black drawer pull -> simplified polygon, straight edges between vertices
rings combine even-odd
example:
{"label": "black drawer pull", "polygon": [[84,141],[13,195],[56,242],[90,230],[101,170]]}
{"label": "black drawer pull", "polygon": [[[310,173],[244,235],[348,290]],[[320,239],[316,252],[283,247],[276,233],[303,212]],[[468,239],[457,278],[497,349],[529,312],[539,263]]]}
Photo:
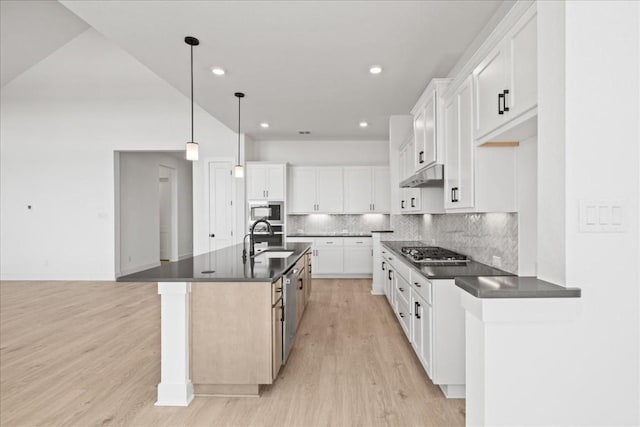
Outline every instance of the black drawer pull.
{"label": "black drawer pull", "polygon": [[414,282],[414,285],[417,287],[421,287],[421,286],[418,282]]}

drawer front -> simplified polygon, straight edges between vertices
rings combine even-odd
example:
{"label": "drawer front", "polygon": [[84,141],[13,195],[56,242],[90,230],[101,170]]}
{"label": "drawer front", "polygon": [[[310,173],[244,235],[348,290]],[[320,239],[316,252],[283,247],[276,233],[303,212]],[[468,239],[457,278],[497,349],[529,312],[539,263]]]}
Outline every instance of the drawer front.
{"label": "drawer front", "polygon": [[329,246],[327,247],[343,246],[343,239],[341,238],[318,238],[316,239],[315,240],[315,247]]}
{"label": "drawer front", "polygon": [[410,283],[413,290],[419,294],[427,303],[432,304],[432,282],[421,274],[412,269]]}
{"label": "drawer front", "polygon": [[407,306],[409,305],[410,295],[410,288],[405,281],[400,278],[397,278],[395,282],[396,284],[396,293],[398,301],[403,300],[404,300],[404,302]]}
{"label": "drawer front", "polygon": [[283,279],[280,279],[275,282],[272,283],[272,304],[276,304],[274,303],[283,296]]}
{"label": "drawer front", "polygon": [[345,246],[369,247],[372,247],[372,239],[368,237],[345,237],[347,238],[343,238],[344,247]]}
{"label": "drawer front", "polygon": [[401,326],[407,336],[409,337],[410,331],[410,326],[411,314],[409,311],[409,304],[405,302],[402,298],[399,298],[396,305],[396,313],[398,317]]}
{"label": "drawer front", "polygon": [[408,282],[410,281],[411,277],[411,268],[403,262],[399,260],[396,258],[392,263],[398,273],[399,274]]}

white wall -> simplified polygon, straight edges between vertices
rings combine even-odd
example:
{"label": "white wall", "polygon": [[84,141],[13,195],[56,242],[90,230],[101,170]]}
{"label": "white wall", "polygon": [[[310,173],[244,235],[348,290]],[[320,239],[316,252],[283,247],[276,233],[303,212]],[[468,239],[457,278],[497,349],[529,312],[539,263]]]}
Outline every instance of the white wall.
{"label": "white wall", "polygon": [[[640,176],[638,170],[640,131],[640,2],[577,2],[539,2],[539,121],[539,275],[559,283],[582,288],[581,312],[567,334],[548,338],[548,351],[553,353],[553,363],[544,364],[543,375],[556,383],[540,383],[538,405],[545,408],[548,425],[639,425],[640,304],[639,223]],[[579,231],[579,205],[581,200],[622,201],[625,214],[625,230],[620,233],[588,233]]]}
{"label": "white wall", "polygon": [[160,166],[166,166],[175,170],[177,181],[177,237],[178,257],[182,258],[193,254],[193,218],[192,163],[171,153],[141,153],[119,152],[119,208],[115,215],[120,215],[119,245],[120,273],[125,274],[158,265],[160,244],[159,231],[160,226],[159,213],[160,192],[159,187]]}
{"label": "white wall", "polygon": [[359,140],[332,141],[294,140],[261,140],[251,142],[251,148],[247,150],[247,160],[260,161],[285,162],[296,165],[389,165],[388,150],[388,141],[384,140],[375,141]]}
{"label": "white wall", "polygon": [[[0,116],[0,194],[0,229],[1,233],[0,258],[2,279],[55,279],[108,280],[114,278],[115,262],[114,150],[146,151],[182,150],[190,135],[189,100],[113,43],[93,30],[89,29],[2,88]],[[196,106],[195,137],[201,146],[202,156],[235,156],[236,134]],[[205,168],[202,160],[194,164],[194,237],[208,232],[200,228],[209,212],[201,208],[209,202],[199,173]],[[189,63],[185,61],[186,77]]]}

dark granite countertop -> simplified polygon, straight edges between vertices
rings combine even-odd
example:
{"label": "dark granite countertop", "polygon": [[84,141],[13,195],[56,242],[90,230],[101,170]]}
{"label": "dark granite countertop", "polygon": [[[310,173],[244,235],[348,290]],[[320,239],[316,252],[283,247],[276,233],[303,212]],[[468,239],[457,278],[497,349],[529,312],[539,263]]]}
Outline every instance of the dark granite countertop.
{"label": "dark granite countertop", "polygon": [[581,290],[578,288],[567,288],[544,281],[534,277],[460,277],[455,280],[456,285],[477,298],[576,298],[581,296]]}
{"label": "dark granite countertop", "polygon": [[260,255],[252,259],[248,258],[244,263],[242,256],[243,245],[239,244],[204,254],[169,263],[153,268],[117,278],[117,282],[256,282],[274,282],[290,269],[311,246],[307,243],[287,243],[281,248],[270,248],[268,250],[293,251],[293,254],[286,258],[270,258]]}
{"label": "dark granite countertop", "polygon": [[381,229],[379,230],[371,230],[372,233],[393,233],[394,231],[395,230],[387,229]]}
{"label": "dark granite countertop", "polygon": [[291,233],[287,234],[287,237],[369,237],[373,236],[369,233],[354,233],[349,232],[345,233]]}
{"label": "dark granite countertop", "polygon": [[411,266],[429,279],[453,279],[459,277],[469,276],[473,277],[482,276],[514,276],[513,274],[481,263],[472,260],[472,261],[463,266],[441,265],[426,265],[413,262],[401,253],[401,248],[405,246],[434,246],[418,241],[383,241],[381,244],[395,254],[398,258]]}

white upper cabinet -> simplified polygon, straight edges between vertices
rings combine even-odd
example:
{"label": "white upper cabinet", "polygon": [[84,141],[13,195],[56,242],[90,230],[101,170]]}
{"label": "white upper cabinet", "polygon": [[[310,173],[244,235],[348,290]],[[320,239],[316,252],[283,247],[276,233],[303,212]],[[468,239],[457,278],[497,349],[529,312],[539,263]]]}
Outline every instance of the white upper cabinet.
{"label": "white upper cabinet", "polygon": [[433,79],[429,84],[412,110],[413,120],[414,146],[409,156],[411,163],[407,171],[407,177],[420,170],[436,163],[442,163],[444,158],[441,126],[442,94],[450,83],[451,79]]}
{"label": "white upper cabinet", "polygon": [[516,152],[514,147],[504,147],[476,146],[473,135],[473,103],[472,82],[470,76],[445,100],[444,126],[445,132],[444,136],[446,151],[444,174],[445,172],[444,206],[447,212],[513,212],[517,210],[516,195]]}
{"label": "white upper cabinet", "polygon": [[344,193],[345,213],[388,213],[390,210],[390,196],[389,167],[364,167],[344,167]]}
{"label": "white upper cabinet", "polygon": [[317,177],[316,185],[317,205],[317,211],[324,213],[341,213],[344,211],[343,196],[343,168],[339,167],[323,167],[316,169]]}
{"label": "white upper cabinet", "polygon": [[285,172],[286,166],[283,164],[271,164],[247,163],[246,167],[247,173],[246,183],[247,189],[247,200],[284,200],[285,196]]}
{"label": "white upper cabinet", "polygon": [[493,50],[478,64],[473,73],[475,96],[475,139],[481,139],[496,130],[520,117],[537,106],[537,72],[536,11],[534,3],[522,16]]}
{"label": "white upper cabinet", "polygon": [[316,168],[310,167],[291,167],[289,173],[289,213],[314,213],[316,210]]}
{"label": "white upper cabinet", "polygon": [[372,200],[373,208],[373,212],[378,213],[390,213],[391,207],[390,174],[389,167],[383,166],[378,166],[376,167],[372,167],[373,183],[373,196]]}
{"label": "white upper cabinet", "polygon": [[365,167],[348,167],[344,169],[344,183],[345,213],[363,213],[372,211],[372,203],[373,185],[371,168]]}
{"label": "white upper cabinet", "polygon": [[444,137],[446,150],[445,163],[445,187],[444,191],[445,199],[444,203],[446,209],[470,208],[474,206],[474,189],[473,184],[475,143],[474,142],[472,125],[473,121],[473,104],[471,78],[468,78],[445,103],[445,130]]}
{"label": "white upper cabinet", "polygon": [[290,167],[289,192],[289,213],[295,213],[299,214],[310,213],[343,213],[344,209],[343,200],[343,168],[339,167],[301,167]]}

